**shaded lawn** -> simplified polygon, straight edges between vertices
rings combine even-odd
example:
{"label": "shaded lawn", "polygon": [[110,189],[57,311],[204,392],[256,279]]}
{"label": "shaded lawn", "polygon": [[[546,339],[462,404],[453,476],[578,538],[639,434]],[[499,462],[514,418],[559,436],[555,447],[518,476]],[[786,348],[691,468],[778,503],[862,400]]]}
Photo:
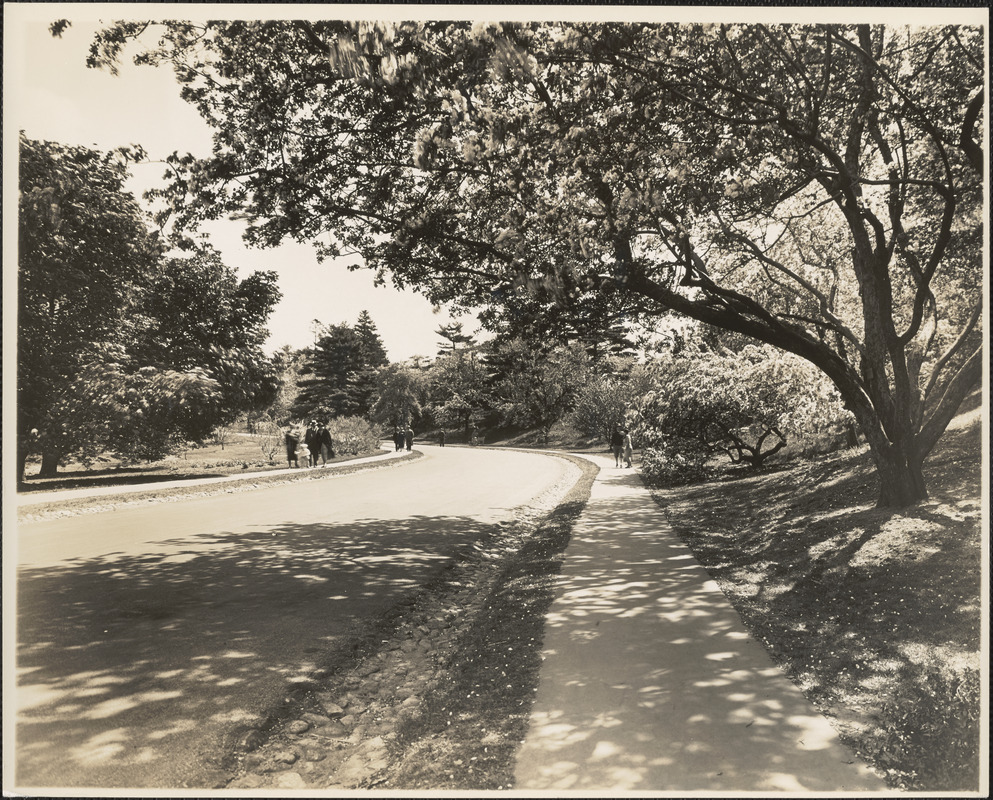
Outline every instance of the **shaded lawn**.
{"label": "shaded lawn", "polygon": [[[79,488],[129,485],[232,475],[287,469],[285,449],[281,441],[272,462],[264,457],[258,435],[237,433],[230,435],[224,445],[210,444],[189,450],[178,456],[171,456],[157,461],[134,465],[117,464],[110,467],[112,459],[101,458],[89,466],[72,462],[62,466],[55,477],[39,478],[40,460],[36,458],[26,464],[25,479],[17,487],[19,493]],[[376,450],[360,454],[342,453],[327,461],[328,465],[380,452]]]}
{"label": "shaded lawn", "polygon": [[721,586],[746,623],[814,704],[834,719],[843,738],[867,761],[885,772],[893,787],[921,790],[977,790],[978,783],[981,550],[981,432],[978,412],[959,418],[959,426],[950,429],[925,466],[931,500],[900,511],[875,509],[876,483],[866,451],[847,451],[770,474],[654,492],[674,528]]}

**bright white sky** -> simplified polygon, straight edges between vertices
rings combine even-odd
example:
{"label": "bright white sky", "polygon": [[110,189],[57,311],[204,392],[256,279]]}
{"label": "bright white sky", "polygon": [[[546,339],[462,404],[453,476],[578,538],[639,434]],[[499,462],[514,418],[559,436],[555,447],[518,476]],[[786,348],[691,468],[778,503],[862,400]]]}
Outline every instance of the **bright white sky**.
{"label": "bright white sky", "polygon": [[[85,68],[85,59],[96,23],[85,4],[58,9],[63,18],[75,13],[72,26],[57,40],[47,30],[48,19],[13,26],[6,12],[5,79],[22,91],[4,101],[4,129],[12,132],[22,128],[29,137],[103,149],[135,143],[142,145],[154,161],[176,151],[207,155],[210,149],[210,132],[193,107],[182,101],[169,69],[136,66],[124,62],[117,77],[104,71]],[[242,224],[224,221],[208,228],[212,243],[223,253],[226,262],[244,276],[255,270],[270,269],[277,271],[283,298],[269,321],[271,351],[287,343],[296,349],[313,343],[314,319],[326,324],[355,323],[361,310],[369,310],[392,361],[404,360],[414,355],[434,356],[442,339],[433,332],[453,319],[445,310],[435,312],[428,300],[411,292],[373,286],[372,271],[348,272],[344,262],[318,264],[310,246],[290,244],[271,250],[247,249],[241,242]],[[134,168],[136,196],[161,179],[164,169],[159,163]],[[467,333],[476,330],[473,318],[460,318]]]}

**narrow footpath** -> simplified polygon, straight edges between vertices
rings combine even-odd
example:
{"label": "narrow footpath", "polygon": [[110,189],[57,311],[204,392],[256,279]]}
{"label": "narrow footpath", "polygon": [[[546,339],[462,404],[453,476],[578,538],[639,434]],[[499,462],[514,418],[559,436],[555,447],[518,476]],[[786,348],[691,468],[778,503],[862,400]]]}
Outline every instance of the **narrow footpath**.
{"label": "narrow footpath", "polygon": [[717,585],[670,528],[634,469],[614,468],[613,459],[591,457],[601,468],[587,506],[572,533],[553,603],[547,615],[541,676],[527,736],[518,754],[515,789],[531,791],[770,792],[888,792],[885,782],[840,743],[834,730],[753,639]]}

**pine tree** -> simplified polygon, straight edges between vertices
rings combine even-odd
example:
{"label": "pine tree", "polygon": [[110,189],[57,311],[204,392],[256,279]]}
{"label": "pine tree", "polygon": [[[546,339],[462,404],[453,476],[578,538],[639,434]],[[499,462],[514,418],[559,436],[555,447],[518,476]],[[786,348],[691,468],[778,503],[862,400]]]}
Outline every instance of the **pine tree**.
{"label": "pine tree", "polygon": [[354,328],[344,323],[327,327],[315,346],[308,354],[307,364],[300,381],[300,392],[290,412],[298,419],[308,419],[315,416],[325,419],[333,417],[369,414],[376,391],[375,377],[377,370],[388,363],[385,348],[368,313],[363,310]]}

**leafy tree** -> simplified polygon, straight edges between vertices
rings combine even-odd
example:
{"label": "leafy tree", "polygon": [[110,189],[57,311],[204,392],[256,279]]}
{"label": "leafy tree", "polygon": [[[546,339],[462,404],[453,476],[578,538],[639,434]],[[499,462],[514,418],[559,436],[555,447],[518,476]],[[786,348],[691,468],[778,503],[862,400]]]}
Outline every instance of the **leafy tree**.
{"label": "leafy tree", "polygon": [[488,371],[478,354],[478,348],[459,350],[437,359],[429,370],[429,378],[432,416],[440,426],[463,430],[465,441],[469,441],[473,426],[480,422],[489,407]]}
{"label": "leafy tree", "polygon": [[235,269],[225,265],[215,250],[206,246],[188,257],[164,259],[157,269],[151,271],[145,284],[139,292],[131,320],[133,343],[128,348],[137,364],[184,372],[200,367],[218,383],[221,396],[211,423],[213,427],[230,423],[244,412],[261,410],[273,402],[279,389],[274,363],[261,351],[268,335],[265,325],[280,298],[276,273],[271,271],[255,272],[239,282]]}
{"label": "leafy tree", "polygon": [[550,429],[556,422],[560,421],[573,404],[577,391],[587,380],[588,360],[581,347],[540,348],[518,339],[498,346],[498,354],[508,367],[496,383],[494,394],[505,420],[526,427],[536,427],[541,431],[543,443],[547,446]]}
{"label": "leafy tree", "polygon": [[[867,438],[880,480],[880,505],[904,505],[926,497],[923,463],[962,401],[981,379],[981,258],[984,78],[983,33],[981,26],[531,24],[287,22],[169,23],[152,56],[174,64],[184,93],[216,130],[215,154],[203,161],[177,157],[172,206],[183,225],[235,211],[248,216],[250,242],[272,246],[287,237],[316,242],[320,256],[359,251],[368,266],[402,286],[415,285],[436,303],[517,305],[525,295],[583,318],[583,308],[615,292],[644,316],[671,310],[801,356],[831,378]],[[91,62],[113,64],[124,43],[145,27],[129,21],[98,34]]]}
{"label": "leafy tree", "polygon": [[306,365],[302,371],[297,398],[291,408],[291,415],[297,419],[309,419],[318,407],[325,407],[329,416],[352,415],[358,411],[358,405],[350,395],[349,378],[359,357],[359,340],[352,327],[344,323],[327,327],[324,334],[314,347],[306,350]]}
{"label": "leafy tree", "polygon": [[18,477],[23,477],[25,462],[30,450],[41,450],[43,476],[54,475],[61,459],[72,454],[91,456],[98,452],[109,430],[109,420],[120,415],[118,343],[131,297],[161,252],[156,237],[148,232],[143,214],[131,194],[124,190],[128,160],[142,156],[139,150],[121,150],[103,154],[84,148],[32,140],[20,134],[19,182],[17,391]]}
{"label": "leafy tree", "polygon": [[110,447],[118,454],[130,460],[157,460],[175,451],[187,442],[201,442],[210,437],[218,419],[224,412],[224,394],[220,381],[210,376],[204,368],[194,367],[184,371],[146,366],[135,372],[124,374],[124,390],[128,411],[126,424],[116,426],[109,439]]}
{"label": "leafy tree", "polygon": [[254,427],[259,446],[266,461],[271,464],[275,463],[277,454],[281,452],[284,446],[284,430],[276,421],[267,415],[258,417]]}
{"label": "leafy tree", "polygon": [[128,160],[142,156],[139,150],[121,150],[105,154],[22,138],[20,181],[18,376],[19,477],[30,447],[42,451],[42,475],[53,475],[62,459],[72,454],[87,461],[108,447],[127,458],[155,458],[170,452],[180,441],[200,441],[250,407],[266,402],[274,387],[271,371],[260,347],[266,336],[264,324],[279,296],[273,273],[257,273],[239,282],[213,251],[203,250],[188,258],[162,258],[162,245],[147,229],[140,208],[124,189]]}
{"label": "leafy tree", "polygon": [[250,419],[258,418],[260,425],[269,420],[278,425],[288,425],[292,417],[291,410],[300,392],[299,382],[301,375],[306,368],[307,352],[294,349],[285,344],[273,355],[273,365],[278,381],[278,386],[275,398],[267,408],[252,415]]}
{"label": "leafy tree", "polygon": [[359,341],[359,359],[360,363],[352,380],[359,408],[363,409],[362,413],[368,413],[371,409],[377,393],[377,372],[389,363],[385,349],[376,327],[368,312],[364,310],[359,315],[355,328]]}
{"label": "leafy tree", "polygon": [[390,364],[380,369],[377,374],[377,384],[376,399],[373,405],[370,416],[373,421],[383,426],[417,424],[422,413],[422,403],[426,399],[427,387],[424,375],[419,371],[400,364]]}
{"label": "leafy tree", "polygon": [[745,462],[757,467],[784,448],[791,437],[799,437],[832,424],[843,425],[846,415],[832,386],[807,363],[771,348],[749,345],[740,352],[695,350],[653,364],[655,387],[637,400],[638,420],[636,432],[646,446],[666,449],[691,461],[724,452],[734,464]]}
{"label": "leafy tree", "polygon": [[453,353],[460,348],[460,344],[464,348],[471,347],[475,344],[474,337],[463,332],[463,325],[460,323],[452,323],[440,326],[435,333],[446,341],[439,346],[439,354],[444,355],[447,351]]}
{"label": "leafy tree", "polygon": [[636,413],[636,408],[647,393],[655,389],[656,385],[643,367],[634,367],[626,373],[619,371],[609,374],[594,370],[578,390],[569,418],[570,423],[578,430],[589,435],[595,435],[604,441],[608,441],[612,428],[616,425],[628,422],[628,417]]}

